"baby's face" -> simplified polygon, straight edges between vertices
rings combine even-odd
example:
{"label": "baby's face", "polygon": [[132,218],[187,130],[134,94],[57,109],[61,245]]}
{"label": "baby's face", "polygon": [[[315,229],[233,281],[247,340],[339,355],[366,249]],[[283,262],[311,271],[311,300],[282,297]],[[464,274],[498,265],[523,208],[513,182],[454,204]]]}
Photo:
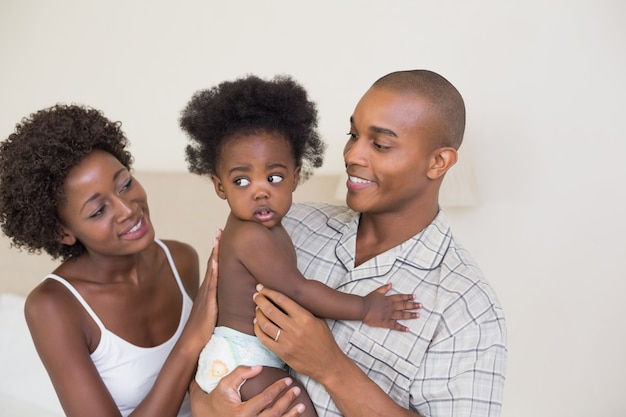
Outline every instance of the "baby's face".
{"label": "baby's face", "polygon": [[292,194],[297,185],[299,177],[299,169],[296,165],[290,143],[282,134],[275,132],[259,132],[234,137],[224,144],[220,151],[217,166],[217,174],[212,177],[218,196],[227,200],[233,214],[239,219],[257,222],[271,228],[278,224],[291,207],[292,201]]}

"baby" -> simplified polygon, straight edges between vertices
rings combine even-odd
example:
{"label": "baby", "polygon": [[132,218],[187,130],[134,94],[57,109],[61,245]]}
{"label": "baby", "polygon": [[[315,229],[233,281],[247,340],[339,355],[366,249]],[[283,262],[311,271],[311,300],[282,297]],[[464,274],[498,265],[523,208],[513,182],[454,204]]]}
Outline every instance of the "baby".
{"label": "baby", "polygon": [[[254,336],[253,325],[255,306],[252,297],[258,284],[280,291],[320,317],[344,320],[360,320],[369,325],[403,331],[407,329],[396,320],[418,318],[415,310],[421,308],[412,295],[398,294],[386,296],[392,286],[386,285],[362,297],[334,290],[318,281],[306,279],[298,270],[296,254],[292,242],[280,221],[292,206],[292,194],[300,180],[306,179],[314,168],[321,166],[325,146],[317,132],[317,111],[303,87],[287,76],[278,76],[268,82],[253,75],[230,82],[224,82],[210,89],[197,92],[182,113],[180,124],[192,142],[186,149],[190,172],[211,176],[218,197],[227,200],[231,210],[220,240],[218,300],[219,312],[217,326],[209,342],[200,355],[196,380],[205,391],[210,392],[220,379],[239,365],[264,365],[262,373],[242,385],[240,392],[243,400],[250,398],[278,379],[288,375],[285,363]],[[294,403],[306,404],[306,415],[315,416],[315,409],[303,389],[301,396]],[[275,335],[276,342],[280,337],[280,328]]]}

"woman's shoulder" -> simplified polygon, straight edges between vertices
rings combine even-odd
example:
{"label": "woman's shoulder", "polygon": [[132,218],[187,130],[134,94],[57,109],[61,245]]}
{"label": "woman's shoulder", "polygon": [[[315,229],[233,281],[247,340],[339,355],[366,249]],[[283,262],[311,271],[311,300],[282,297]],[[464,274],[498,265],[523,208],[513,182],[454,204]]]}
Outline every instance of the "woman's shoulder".
{"label": "woman's shoulder", "polygon": [[52,279],[45,279],[31,291],[26,298],[24,307],[24,311],[27,321],[42,319],[47,322],[54,317],[62,317],[64,322],[68,324],[80,315],[82,308],[72,293],[61,283]]}
{"label": "woman's shoulder", "polygon": [[189,244],[181,241],[166,239],[168,240],[160,240],[167,248],[171,255],[176,269],[177,270],[185,288],[189,295],[193,297],[195,294],[199,285],[199,276],[200,272],[199,261],[199,256],[195,248]]}
{"label": "woman's shoulder", "polygon": [[184,257],[197,258],[198,256],[196,249],[188,243],[176,240],[168,239],[164,239],[159,241],[164,244],[167,248],[171,254],[174,259],[176,259],[179,257]]}

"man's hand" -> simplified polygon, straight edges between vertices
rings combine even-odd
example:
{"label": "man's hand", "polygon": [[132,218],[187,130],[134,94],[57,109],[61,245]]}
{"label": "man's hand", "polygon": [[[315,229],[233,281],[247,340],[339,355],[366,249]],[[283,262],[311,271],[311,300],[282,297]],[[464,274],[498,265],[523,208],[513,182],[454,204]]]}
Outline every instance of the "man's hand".
{"label": "man's hand", "polygon": [[254,300],[258,307],[255,320],[254,330],[256,335],[262,343],[274,352],[294,370],[305,374],[322,383],[324,378],[332,373],[327,372],[328,364],[334,364],[346,357],[339,348],[325,320],[316,317],[307,310],[283,294],[265,287],[258,285]]}

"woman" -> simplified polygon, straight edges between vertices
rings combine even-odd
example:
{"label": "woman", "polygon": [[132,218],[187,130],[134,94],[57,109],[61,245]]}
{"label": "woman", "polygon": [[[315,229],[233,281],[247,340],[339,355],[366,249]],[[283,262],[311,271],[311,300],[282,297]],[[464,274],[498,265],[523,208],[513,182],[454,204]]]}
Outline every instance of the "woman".
{"label": "woman", "polygon": [[211,336],[217,313],[215,298],[217,271],[214,254],[203,283],[199,286],[199,266],[197,252],[184,242],[156,240],[145,191],[131,174],[132,157],[127,149],[128,142],[118,123],[110,121],[95,109],[73,105],[57,105],[35,113],[24,119],[0,146],[0,221],[3,231],[16,247],[33,252],[44,251],[62,263],[29,294],[25,307],[26,319],[35,345],[67,416],[189,416],[191,412],[186,394],[200,351]]}

